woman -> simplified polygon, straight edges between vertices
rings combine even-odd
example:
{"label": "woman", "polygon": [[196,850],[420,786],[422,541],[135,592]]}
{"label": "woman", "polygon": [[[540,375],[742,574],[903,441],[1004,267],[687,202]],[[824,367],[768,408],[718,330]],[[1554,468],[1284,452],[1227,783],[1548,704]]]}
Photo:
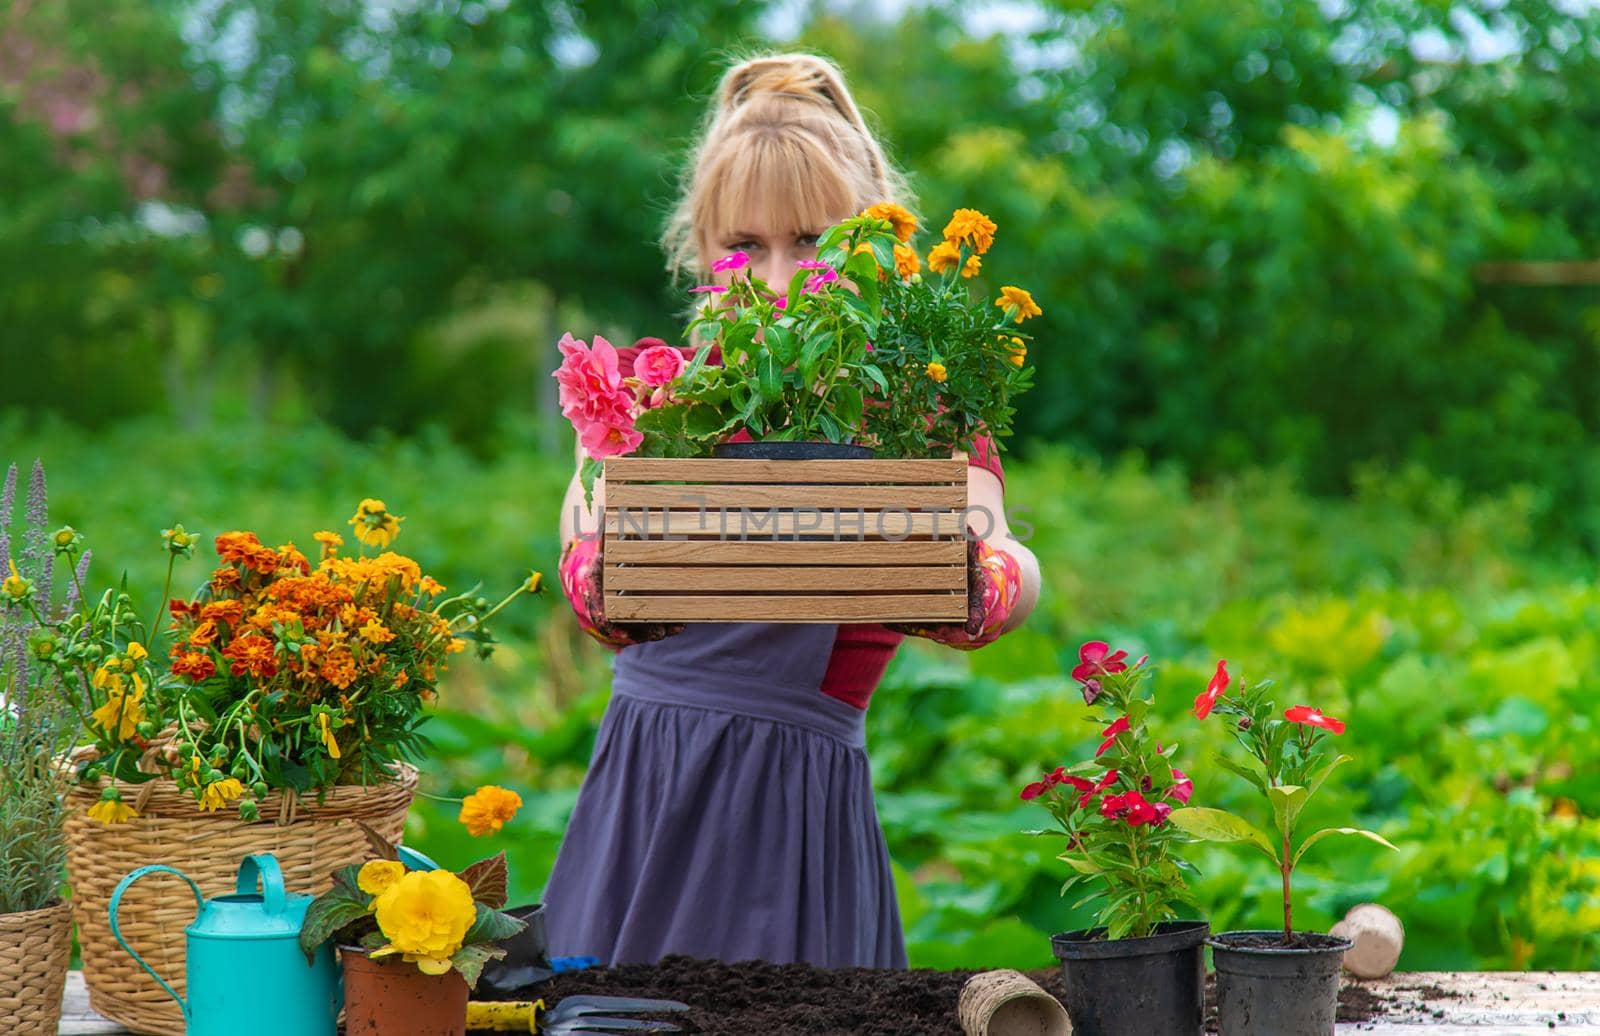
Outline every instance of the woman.
{"label": "woman", "polygon": [[[651,962],[672,953],[726,960],[804,961],[824,966],[904,967],[907,958],[886,846],[875,812],[863,731],[867,701],[904,634],[922,636],[961,648],[979,647],[1022,622],[1037,597],[1037,561],[1007,533],[1000,463],[987,439],[974,449],[968,478],[972,503],[996,516],[986,538],[970,546],[971,615],[966,625],[917,626],[732,623],[666,626],[607,623],[603,614],[596,514],[603,510],[603,483],[597,482],[591,513],[575,475],[563,505],[561,578],[582,628],[615,651],[612,699],[545,895],[552,954],[596,956],[608,963]],[[808,54],[746,60],[725,74],[665,240],[672,271],[709,279],[714,259],[739,249],[751,256],[749,272],[771,284],[787,284],[799,261],[814,259],[820,231],[872,204],[904,197],[903,188],[833,65]],[[619,350],[624,377],[637,347]]]}

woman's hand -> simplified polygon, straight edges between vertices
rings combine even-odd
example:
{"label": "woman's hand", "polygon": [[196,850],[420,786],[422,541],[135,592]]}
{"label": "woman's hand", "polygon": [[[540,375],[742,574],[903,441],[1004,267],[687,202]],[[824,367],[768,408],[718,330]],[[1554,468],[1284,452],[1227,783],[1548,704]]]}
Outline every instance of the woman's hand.
{"label": "woman's hand", "polygon": [[887,629],[931,640],[962,650],[972,650],[986,645],[1000,636],[1008,619],[1021,599],[1022,569],[1016,558],[1007,552],[993,547],[975,535],[969,526],[967,535],[968,549],[968,617],[966,623],[885,623]]}
{"label": "woman's hand", "polygon": [[604,566],[603,537],[601,533],[591,538],[573,536],[564,546],[559,565],[559,574],[563,590],[584,632],[606,647],[617,650],[629,645],[659,640],[682,631],[687,627],[683,624],[621,622],[613,623],[606,619],[604,610],[603,577]]}

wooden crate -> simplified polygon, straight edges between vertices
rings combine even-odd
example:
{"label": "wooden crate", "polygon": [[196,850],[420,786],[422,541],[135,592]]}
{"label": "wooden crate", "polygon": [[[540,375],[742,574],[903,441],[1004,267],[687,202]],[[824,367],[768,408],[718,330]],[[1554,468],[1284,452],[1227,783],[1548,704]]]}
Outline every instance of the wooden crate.
{"label": "wooden crate", "polygon": [[604,606],[612,621],[843,623],[898,621],[961,622],[967,618],[967,549],[963,511],[968,503],[966,458],[904,460],[788,460],[611,458],[604,462],[605,499]]}

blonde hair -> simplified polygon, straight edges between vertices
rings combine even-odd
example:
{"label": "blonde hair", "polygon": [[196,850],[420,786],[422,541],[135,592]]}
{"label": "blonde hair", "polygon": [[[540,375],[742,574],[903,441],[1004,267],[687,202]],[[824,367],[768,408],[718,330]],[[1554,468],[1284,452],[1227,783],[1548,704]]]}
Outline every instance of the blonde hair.
{"label": "blonde hair", "polygon": [[906,180],[889,162],[846,87],[840,69],[825,58],[800,52],[748,58],[728,70],[723,76],[683,178],[680,199],[662,237],[670,272],[676,277],[687,273],[704,280],[714,257],[711,237],[737,229],[739,220],[752,219],[797,232],[817,231],[876,202],[891,201],[910,207]]}

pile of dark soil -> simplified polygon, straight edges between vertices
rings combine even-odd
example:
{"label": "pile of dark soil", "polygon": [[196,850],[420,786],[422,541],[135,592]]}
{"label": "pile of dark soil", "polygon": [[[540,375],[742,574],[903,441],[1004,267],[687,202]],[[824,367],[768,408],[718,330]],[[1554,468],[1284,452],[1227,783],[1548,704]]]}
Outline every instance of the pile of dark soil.
{"label": "pile of dark soil", "polygon": [[[855,968],[827,969],[801,964],[777,965],[761,962],[729,964],[669,956],[655,966],[631,965],[567,973],[517,993],[514,999],[543,999],[550,1006],[575,993],[676,999],[692,1005],[686,1014],[657,1016],[677,1023],[685,1033],[725,1036],[963,1036],[955,1014],[960,990],[973,971],[896,970]],[[1340,992],[1340,1022],[1366,1022],[1382,1016],[1390,1001],[1358,985],[1348,985]],[[1064,995],[1060,968],[1029,972],[1030,977],[1059,999]],[[1207,1015],[1214,1032],[1214,1004],[1208,979]]]}

